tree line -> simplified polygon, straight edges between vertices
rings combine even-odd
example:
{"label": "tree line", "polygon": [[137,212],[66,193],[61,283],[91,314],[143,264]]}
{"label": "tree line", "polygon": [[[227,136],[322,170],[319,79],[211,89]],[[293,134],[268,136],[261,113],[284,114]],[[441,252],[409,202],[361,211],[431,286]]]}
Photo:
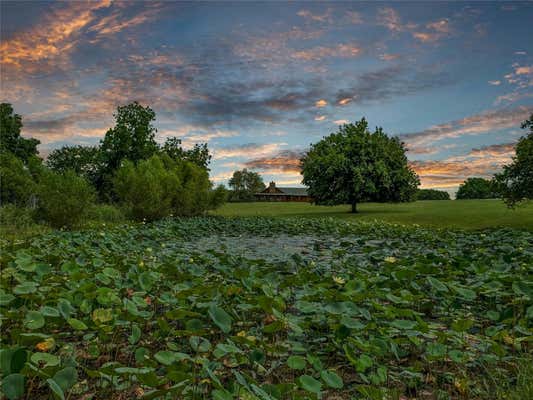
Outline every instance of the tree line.
{"label": "tree line", "polygon": [[160,146],[155,140],[156,129],[153,125],[156,115],[150,107],[135,102],[118,108],[114,115],[115,125],[107,131],[103,139],[95,146],[66,146],[52,151],[44,163],[38,156],[38,140],[24,138],[20,135],[23,125],[21,116],[15,113],[11,105],[7,103],[0,104],[0,149],[1,203],[34,209],[35,220],[42,220],[55,227],[77,227],[97,204],[112,205],[130,219],[148,221],[172,215],[198,215],[225,202],[226,192],[223,186],[214,187],[209,179],[209,165],[211,157],[206,144],[197,144],[191,149],[183,149],[180,138],[170,137]]}

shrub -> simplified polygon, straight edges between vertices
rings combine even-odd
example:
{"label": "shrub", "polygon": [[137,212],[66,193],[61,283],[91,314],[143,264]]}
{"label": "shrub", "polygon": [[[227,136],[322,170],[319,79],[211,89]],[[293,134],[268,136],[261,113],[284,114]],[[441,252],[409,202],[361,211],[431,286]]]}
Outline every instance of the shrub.
{"label": "shrub", "polygon": [[89,208],[87,215],[87,220],[94,222],[107,223],[114,224],[121,223],[126,221],[125,215],[121,209],[113,205],[107,204],[95,204]]}
{"label": "shrub", "polygon": [[468,178],[464,183],[460,185],[458,191],[456,195],[456,199],[489,199],[498,197],[498,194],[496,193],[495,186],[492,182],[486,179],[480,178]]}
{"label": "shrub", "polygon": [[22,161],[9,152],[0,152],[0,202],[2,205],[8,203],[15,204],[19,206],[24,206],[28,205],[29,201],[35,190],[35,184],[29,170]]}
{"label": "shrub", "polygon": [[136,165],[129,161],[124,162],[117,172],[114,179],[114,190],[127,215],[136,220],[144,220],[151,221],[172,215],[187,216],[202,214],[207,210],[221,204],[225,197],[220,189],[213,191],[207,170],[191,162],[180,160],[175,160],[165,155],[160,156],[154,156],[147,160],[141,161]]}
{"label": "shrub", "polygon": [[95,198],[95,191],[84,178],[78,176],[72,171],[68,171],[62,174],[46,171],[41,177],[38,186],[38,206],[37,215],[53,227],[58,228],[72,228],[81,224],[86,218],[89,209],[94,202]]}
{"label": "shrub", "polygon": [[418,189],[416,196],[416,200],[450,200],[450,196],[448,192],[439,190],[431,189]]}

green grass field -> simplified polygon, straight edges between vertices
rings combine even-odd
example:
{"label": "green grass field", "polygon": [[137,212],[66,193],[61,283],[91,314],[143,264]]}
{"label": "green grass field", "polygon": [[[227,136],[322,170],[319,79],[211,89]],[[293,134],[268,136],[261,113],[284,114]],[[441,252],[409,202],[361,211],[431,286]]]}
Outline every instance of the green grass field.
{"label": "green grass field", "polygon": [[507,208],[501,200],[455,200],[453,201],[421,201],[410,203],[393,204],[371,203],[363,203],[358,206],[359,213],[355,214],[349,213],[349,206],[336,206],[332,207],[311,205],[306,203],[271,203],[267,202],[245,203],[228,203],[213,213],[223,216],[259,216],[292,217],[296,216],[311,217],[332,217],[355,221],[368,221],[377,220],[405,224],[416,224],[446,228],[482,229],[492,227],[508,227],[533,230],[533,203],[523,205],[513,210]]}

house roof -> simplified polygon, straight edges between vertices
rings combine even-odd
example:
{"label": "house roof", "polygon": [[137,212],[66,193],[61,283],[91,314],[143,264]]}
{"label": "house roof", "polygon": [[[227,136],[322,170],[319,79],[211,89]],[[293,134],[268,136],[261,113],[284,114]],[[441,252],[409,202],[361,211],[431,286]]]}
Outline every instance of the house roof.
{"label": "house roof", "polygon": [[275,188],[282,192],[274,193],[270,193],[268,192],[268,188],[264,191],[257,194],[266,195],[270,195],[274,196],[279,195],[300,196],[306,196],[308,195],[307,190],[307,188],[299,187],[277,187]]}

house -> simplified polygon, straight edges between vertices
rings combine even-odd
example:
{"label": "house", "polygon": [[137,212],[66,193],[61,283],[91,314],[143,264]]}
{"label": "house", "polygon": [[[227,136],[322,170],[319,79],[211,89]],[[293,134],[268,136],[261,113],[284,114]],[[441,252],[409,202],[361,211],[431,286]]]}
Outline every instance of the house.
{"label": "house", "polygon": [[301,202],[310,202],[313,200],[308,194],[306,188],[288,187],[277,187],[274,182],[270,182],[269,186],[261,192],[253,194],[257,201],[271,201],[288,202],[292,201]]}

